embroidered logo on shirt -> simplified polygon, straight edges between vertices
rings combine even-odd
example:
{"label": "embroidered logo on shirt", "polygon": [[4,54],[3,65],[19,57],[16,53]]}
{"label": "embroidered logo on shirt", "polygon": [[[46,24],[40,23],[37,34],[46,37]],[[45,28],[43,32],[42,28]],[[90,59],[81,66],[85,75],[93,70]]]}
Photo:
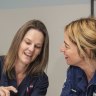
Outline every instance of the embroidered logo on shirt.
{"label": "embroidered logo on shirt", "polygon": [[[27,94],[26,96],[31,96],[31,93],[33,88],[33,85],[31,84],[29,87],[27,87],[26,94]],[[24,96],[25,96],[25,95]]]}
{"label": "embroidered logo on shirt", "polygon": [[70,90],[76,93],[76,90],[72,89]]}
{"label": "embroidered logo on shirt", "polygon": [[33,88],[33,85],[32,84],[28,87]]}
{"label": "embroidered logo on shirt", "polygon": [[94,92],[93,91],[93,96],[96,96],[96,93]]}

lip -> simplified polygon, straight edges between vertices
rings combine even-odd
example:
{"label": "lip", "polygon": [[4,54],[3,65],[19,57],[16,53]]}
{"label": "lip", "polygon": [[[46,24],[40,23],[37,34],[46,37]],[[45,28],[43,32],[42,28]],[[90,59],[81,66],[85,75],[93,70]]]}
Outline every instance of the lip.
{"label": "lip", "polygon": [[68,57],[65,57],[65,59],[68,59]]}
{"label": "lip", "polygon": [[28,53],[24,52],[24,55],[29,58],[33,57],[32,56],[31,54],[26,54]]}

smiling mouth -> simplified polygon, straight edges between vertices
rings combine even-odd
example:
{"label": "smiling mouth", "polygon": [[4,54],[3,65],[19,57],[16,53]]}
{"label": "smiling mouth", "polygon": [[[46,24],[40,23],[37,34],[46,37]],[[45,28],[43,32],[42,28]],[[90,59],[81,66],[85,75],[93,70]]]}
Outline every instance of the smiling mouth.
{"label": "smiling mouth", "polygon": [[30,54],[24,53],[24,55],[31,58],[33,56]]}
{"label": "smiling mouth", "polygon": [[65,57],[65,59],[68,59],[68,57]]}

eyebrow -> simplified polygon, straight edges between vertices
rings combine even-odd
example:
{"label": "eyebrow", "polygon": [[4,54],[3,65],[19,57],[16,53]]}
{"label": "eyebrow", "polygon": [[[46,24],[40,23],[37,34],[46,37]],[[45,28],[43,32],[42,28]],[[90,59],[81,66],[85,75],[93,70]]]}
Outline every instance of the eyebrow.
{"label": "eyebrow", "polygon": [[25,40],[27,40],[32,41],[28,38],[25,38]]}
{"label": "eyebrow", "polygon": [[[25,38],[25,40],[27,40],[31,42],[32,42],[29,38]],[[42,43],[35,43],[38,45],[42,46]]]}

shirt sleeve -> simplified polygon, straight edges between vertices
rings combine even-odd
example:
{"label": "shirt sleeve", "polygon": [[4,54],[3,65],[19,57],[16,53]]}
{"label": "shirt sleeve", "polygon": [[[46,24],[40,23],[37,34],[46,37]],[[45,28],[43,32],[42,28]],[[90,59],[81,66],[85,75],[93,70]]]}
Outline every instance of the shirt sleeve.
{"label": "shirt sleeve", "polygon": [[46,96],[48,85],[49,87],[49,83],[47,75],[44,73],[43,75],[39,76],[35,86],[32,92],[31,96]]}
{"label": "shirt sleeve", "polygon": [[67,73],[67,77],[65,82],[64,83],[61,94],[60,96],[78,96],[76,91],[73,86],[75,86],[74,83],[75,80],[73,79],[75,79],[73,75],[74,75],[73,69],[70,67],[69,66]]}
{"label": "shirt sleeve", "polygon": [[1,80],[2,68],[3,68],[4,56],[0,56],[0,80]]}

